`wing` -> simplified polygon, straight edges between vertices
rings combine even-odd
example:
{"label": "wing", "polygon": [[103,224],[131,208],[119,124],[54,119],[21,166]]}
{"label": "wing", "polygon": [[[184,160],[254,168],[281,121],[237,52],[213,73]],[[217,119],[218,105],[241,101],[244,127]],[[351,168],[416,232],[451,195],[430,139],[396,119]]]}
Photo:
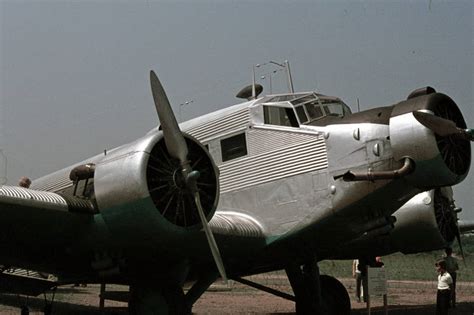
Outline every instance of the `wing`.
{"label": "wing", "polygon": [[91,214],[93,207],[88,201],[65,197],[55,193],[39,191],[24,188],[7,186],[0,186],[0,244],[1,248],[0,255],[0,264],[7,266],[12,266],[54,273],[66,268],[58,266],[62,261],[55,262],[51,261],[60,253],[66,252],[68,247],[75,241],[79,229],[89,225],[93,218]]}

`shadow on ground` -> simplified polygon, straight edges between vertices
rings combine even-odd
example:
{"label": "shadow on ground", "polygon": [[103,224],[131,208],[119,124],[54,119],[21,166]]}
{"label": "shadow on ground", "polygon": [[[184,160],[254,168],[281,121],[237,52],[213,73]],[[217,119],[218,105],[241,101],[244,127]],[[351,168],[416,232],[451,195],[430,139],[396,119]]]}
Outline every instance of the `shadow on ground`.
{"label": "shadow on ground", "polygon": [[[77,315],[96,315],[103,314],[110,315],[115,314],[117,315],[128,314],[127,308],[105,308],[105,312],[101,312],[98,307],[92,306],[80,305],[63,301],[55,301],[53,305],[53,314],[62,315],[60,314]],[[6,294],[0,294],[0,304],[6,306],[13,308],[17,308],[19,315],[21,307],[27,304],[32,313],[42,312],[45,305],[45,301],[43,297],[28,297]],[[50,300],[50,294],[47,299]],[[0,311],[1,315],[4,311]]]}
{"label": "shadow on ground", "polygon": [[[429,305],[395,305],[389,307],[389,315],[417,315],[436,314],[435,305],[431,304]],[[451,315],[474,315],[474,303],[463,302],[461,303],[457,303],[456,309],[451,309],[449,313]],[[371,314],[378,315],[385,314],[383,307],[377,307],[371,309]],[[358,309],[351,312],[352,315],[358,315],[367,314],[367,309]]]}
{"label": "shadow on ground", "polygon": [[[54,301],[53,314],[84,315],[123,315],[128,314],[126,307],[113,307],[115,308],[106,307],[102,313],[97,306],[92,306],[80,305],[63,301]],[[16,309],[20,312],[20,308],[27,303],[32,312],[42,312],[44,305],[44,298],[40,297],[28,298],[21,296],[6,294],[0,294],[0,304],[6,306]],[[389,307],[389,315],[416,315],[435,314],[435,305],[393,305]],[[450,310],[450,315],[474,315],[474,303],[463,302],[458,304],[456,308]],[[376,307],[371,309],[371,314],[376,315],[380,315],[385,314],[382,307]],[[367,314],[367,309],[356,309],[351,312],[352,315],[358,315]],[[286,312],[284,313],[270,313],[273,315],[292,315],[296,313]],[[225,314],[240,314],[237,312],[233,312],[229,310],[231,312]],[[256,314],[266,314],[264,313],[253,313]],[[199,313],[194,313],[198,315]]]}
{"label": "shadow on ground", "polygon": [[[408,305],[399,305],[395,306],[390,306],[387,314],[394,315],[424,315],[435,314],[435,305],[422,305],[418,306]],[[474,315],[474,303],[459,303],[455,309],[451,309],[449,313],[451,315]],[[371,315],[380,315],[385,314],[383,307],[377,307],[371,309]],[[366,309],[351,310],[351,315],[364,315],[368,314]],[[270,315],[294,315],[297,313],[293,313],[273,313]]]}

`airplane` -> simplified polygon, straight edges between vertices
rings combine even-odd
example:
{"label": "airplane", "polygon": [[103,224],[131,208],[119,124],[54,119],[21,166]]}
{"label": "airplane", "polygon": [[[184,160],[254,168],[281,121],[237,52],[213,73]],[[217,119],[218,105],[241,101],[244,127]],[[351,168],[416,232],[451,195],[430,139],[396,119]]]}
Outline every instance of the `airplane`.
{"label": "airplane", "polygon": [[[350,314],[351,307],[348,292],[336,278],[320,274],[318,262],[325,259],[369,258],[399,251],[411,253],[443,248],[460,236],[451,187],[460,183],[469,173],[474,129],[468,129],[460,110],[451,98],[428,87],[412,91],[407,99],[392,105],[354,113],[341,99],[313,92],[293,92],[257,97],[262,90],[254,83],[238,94],[248,101],[178,124],[164,89],[155,73],[150,71],[152,95],[161,124],[133,142],[102,153],[33,181],[31,187],[0,186],[0,265],[27,269],[57,275],[58,281],[19,281],[12,275],[0,274],[0,284],[8,292],[36,294],[61,285],[77,283],[112,283],[130,285],[129,314],[190,314],[193,305],[214,281],[232,279],[293,301],[297,314]],[[250,281],[242,277],[277,270],[285,270],[294,294],[278,291]],[[185,294],[184,284],[192,284]]]}

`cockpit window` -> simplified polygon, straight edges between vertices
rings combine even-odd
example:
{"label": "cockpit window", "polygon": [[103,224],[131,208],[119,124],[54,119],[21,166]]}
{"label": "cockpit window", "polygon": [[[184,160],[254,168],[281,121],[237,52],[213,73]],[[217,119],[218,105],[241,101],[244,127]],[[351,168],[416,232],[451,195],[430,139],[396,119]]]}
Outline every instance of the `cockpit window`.
{"label": "cockpit window", "polygon": [[321,100],[311,102],[301,105],[295,107],[297,113],[301,123],[306,124],[310,123],[328,116],[341,117],[351,113],[349,108],[344,103],[337,101],[331,100],[327,100],[319,99]]}
{"label": "cockpit window", "polygon": [[267,100],[267,102],[281,102],[288,101],[295,98],[295,96],[291,94],[289,95],[281,95],[273,97]]}
{"label": "cockpit window", "polygon": [[327,104],[323,106],[326,113],[326,115],[333,116],[344,116],[344,110],[343,105],[342,107],[340,103],[334,103],[330,104]]}
{"label": "cockpit window", "polygon": [[324,116],[324,114],[321,107],[320,107],[319,103],[313,102],[311,103],[305,104],[305,107],[309,115],[311,121],[314,120],[318,119]]}
{"label": "cockpit window", "polygon": [[298,117],[301,123],[303,124],[307,122],[308,122],[309,119],[308,118],[303,107],[304,106],[297,106],[299,107],[295,107]]}
{"label": "cockpit window", "polygon": [[292,100],[291,103],[296,106],[297,105],[308,102],[315,99],[314,94],[309,94],[311,95],[308,95]]}
{"label": "cockpit window", "polygon": [[264,122],[265,124],[285,126],[294,127],[299,127],[299,125],[294,112],[292,108],[279,107],[273,106],[263,106],[264,112]]}

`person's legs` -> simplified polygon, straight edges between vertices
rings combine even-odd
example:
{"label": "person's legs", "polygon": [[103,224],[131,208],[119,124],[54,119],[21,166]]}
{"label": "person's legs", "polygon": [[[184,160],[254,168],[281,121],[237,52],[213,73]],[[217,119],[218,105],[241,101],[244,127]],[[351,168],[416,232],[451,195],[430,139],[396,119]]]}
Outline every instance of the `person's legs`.
{"label": "person's legs", "polygon": [[362,284],[361,280],[361,275],[360,273],[356,273],[356,297],[359,302],[360,302],[361,292],[361,284]]}
{"label": "person's legs", "polygon": [[368,294],[369,294],[368,289],[368,281],[367,274],[361,276],[362,278],[363,297],[363,301],[366,302],[367,302]]}
{"label": "person's legs", "polygon": [[437,305],[436,314],[439,315],[447,315],[448,313],[449,307],[449,303],[451,296],[451,290],[438,290],[437,295]]}
{"label": "person's legs", "polygon": [[451,274],[453,282],[451,293],[451,297],[450,299],[451,303],[451,307],[455,308],[456,306],[456,280],[457,276],[456,272],[454,272]]}

